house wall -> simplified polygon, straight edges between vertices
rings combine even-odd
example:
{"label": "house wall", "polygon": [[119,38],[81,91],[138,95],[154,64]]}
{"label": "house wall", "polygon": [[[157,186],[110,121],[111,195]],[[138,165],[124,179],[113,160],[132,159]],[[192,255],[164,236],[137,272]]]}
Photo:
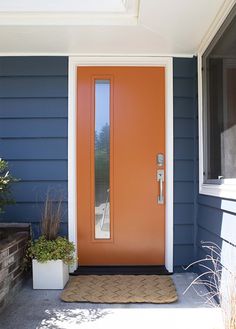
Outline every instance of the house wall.
{"label": "house wall", "polygon": [[174,74],[174,265],[185,265],[189,264],[193,261],[195,253],[195,248],[194,244],[195,240],[197,202],[197,185],[198,181],[197,174],[197,155],[198,153],[197,146],[197,64],[195,58],[175,58],[173,70]]}
{"label": "house wall", "polygon": [[1,57],[0,62],[0,156],[8,161],[11,172],[15,177],[20,178],[20,182],[13,185],[13,194],[17,204],[13,206],[8,206],[5,213],[1,215],[1,221],[22,222],[31,222],[36,236],[39,230],[39,222],[42,211],[42,207],[48,190],[50,190],[52,195],[61,194],[63,199],[63,222],[62,229],[63,233],[67,234],[67,140],[68,76],[68,58],[64,57]]}
{"label": "house wall", "polygon": [[209,251],[201,246],[203,246],[202,242],[209,242],[210,246],[213,243],[217,244],[222,250],[221,253],[221,259],[224,265],[230,267],[233,263],[235,267],[236,262],[235,258],[236,254],[236,201],[228,200],[217,197],[212,197],[204,195],[199,195],[198,200],[198,207],[197,222],[198,226],[197,235],[197,259],[203,259]]}
{"label": "house wall", "polygon": [[[0,58],[0,156],[7,160],[13,175],[22,179],[13,186],[13,192],[16,202],[15,206],[9,206],[1,217],[1,221],[32,222],[35,235],[38,234],[42,206],[48,189],[61,190],[63,195],[64,205],[63,233],[67,234],[67,119],[68,115],[67,82],[67,57],[13,57],[9,58]],[[174,62],[174,261],[175,265],[187,264],[193,260],[194,254],[194,242],[196,203],[196,136],[195,128],[196,120],[196,60],[190,58],[186,59],[176,58]]]}
{"label": "house wall", "polygon": [[198,194],[198,124],[197,81],[196,77],[197,71],[197,65],[195,59],[185,59],[175,58],[174,63],[174,136],[175,140],[174,171],[174,242],[175,242],[174,253],[175,265],[191,263],[192,261],[204,258],[209,251],[203,247],[203,242],[215,243],[222,249],[221,254],[221,259],[224,265],[229,267],[235,263],[236,251],[236,201],[203,195]]}

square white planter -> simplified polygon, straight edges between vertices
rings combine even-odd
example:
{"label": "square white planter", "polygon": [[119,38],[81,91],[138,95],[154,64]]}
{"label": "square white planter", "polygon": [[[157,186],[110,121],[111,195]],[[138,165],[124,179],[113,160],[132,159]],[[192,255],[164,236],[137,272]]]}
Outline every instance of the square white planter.
{"label": "square white planter", "polygon": [[44,263],[40,263],[36,260],[34,258],[32,262],[33,278],[33,289],[63,289],[69,278],[69,270],[68,265],[67,265],[61,260],[56,260],[48,261]]}

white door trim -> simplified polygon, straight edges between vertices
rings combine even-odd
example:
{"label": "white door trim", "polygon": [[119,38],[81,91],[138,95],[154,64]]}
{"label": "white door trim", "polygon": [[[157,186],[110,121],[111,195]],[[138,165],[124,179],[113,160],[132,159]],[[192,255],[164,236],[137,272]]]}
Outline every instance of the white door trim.
{"label": "white door trim", "polygon": [[[91,57],[81,56],[71,57],[69,59],[69,71],[68,86],[69,90],[68,94],[69,98],[68,109],[68,223],[69,239],[75,243],[76,251],[76,255],[79,254],[79,249],[77,252],[77,215],[76,164],[76,121],[77,99],[77,66],[158,66],[165,67],[165,75],[166,79],[165,86],[165,100],[166,104],[165,117],[165,136],[166,158],[166,197],[165,220],[165,264],[166,268],[169,272],[173,272],[173,61],[172,57],[163,57],[135,56],[130,57],[116,56],[111,57],[107,56]],[[73,267],[76,268],[77,264]]]}

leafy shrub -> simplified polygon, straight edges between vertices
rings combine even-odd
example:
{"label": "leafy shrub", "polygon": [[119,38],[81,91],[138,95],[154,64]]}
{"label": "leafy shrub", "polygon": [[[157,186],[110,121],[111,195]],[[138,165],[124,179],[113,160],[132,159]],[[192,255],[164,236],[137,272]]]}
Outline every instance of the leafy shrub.
{"label": "leafy shrub", "polygon": [[3,211],[4,206],[10,204],[14,203],[14,201],[11,194],[10,187],[11,183],[14,182],[18,181],[17,179],[10,175],[8,168],[8,163],[4,160],[0,158],[0,213],[4,212]]}
{"label": "leafy shrub", "polygon": [[53,240],[49,240],[44,236],[42,236],[38,239],[33,242],[32,241],[28,251],[30,258],[36,259],[39,262],[43,263],[52,260],[61,260],[68,265],[73,264],[74,260],[73,254],[75,250],[74,245],[73,243],[68,241],[65,237],[60,237],[60,236]]}

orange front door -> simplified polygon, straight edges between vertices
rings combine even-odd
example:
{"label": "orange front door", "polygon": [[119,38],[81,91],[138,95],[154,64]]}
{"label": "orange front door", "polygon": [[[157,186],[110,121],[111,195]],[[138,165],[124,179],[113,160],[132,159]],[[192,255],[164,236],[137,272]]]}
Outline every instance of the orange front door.
{"label": "orange front door", "polygon": [[[164,265],[165,251],[165,204],[160,204],[157,200],[160,193],[160,186],[157,180],[157,169],[164,169],[164,165],[158,166],[157,161],[157,154],[165,155],[165,69],[161,67],[78,67],[78,90],[77,136],[77,173],[78,231],[78,257],[80,265]],[[105,131],[109,131],[106,149],[95,151],[99,140],[99,136],[104,136]],[[98,176],[100,170],[105,168],[107,172],[101,177],[108,182],[103,184],[103,194],[96,185],[101,183]],[[106,123],[99,133],[100,111],[110,111],[104,115]],[[98,94],[100,85],[104,88],[107,100],[100,101]]]}

